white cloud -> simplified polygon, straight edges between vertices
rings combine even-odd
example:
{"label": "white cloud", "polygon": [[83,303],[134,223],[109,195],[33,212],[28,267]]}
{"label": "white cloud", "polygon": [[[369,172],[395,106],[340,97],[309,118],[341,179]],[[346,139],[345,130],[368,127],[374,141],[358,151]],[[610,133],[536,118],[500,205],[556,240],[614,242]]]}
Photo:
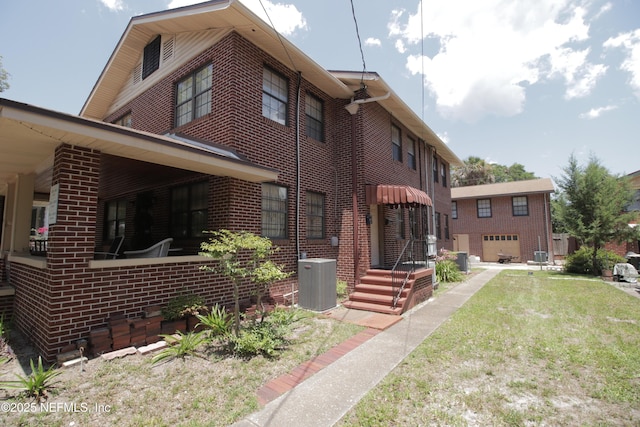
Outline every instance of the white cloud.
{"label": "white cloud", "polygon": [[580,114],[579,117],[583,119],[594,119],[599,117],[605,112],[613,110],[617,108],[617,106],[613,105],[610,105],[606,106],[597,108],[593,108],[587,112],[585,113]]}
{"label": "white cloud", "polygon": [[603,45],[608,48],[617,47],[625,49],[626,56],[620,67],[622,70],[627,71],[630,75],[629,83],[637,97],[640,98],[640,29],[636,29],[635,31],[619,34],[617,37],[608,39]]}
{"label": "white cloud", "polygon": [[407,50],[405,46],[403,41],[401,39],[397,39],[399,40],[396,40],[395,45],[396,50],[402,54],[404,54],[406,51]]}
{"label": "white cloud", "polygon": [[435,134],[440,138],[440,140],[446,144],[449,144],[450,140],[450,136],[449,138],[448,132],[445,131],[444,133],[439,133]]}
{"label": "white cloud", "polygon": [[381,40],[376,38],[370,37],[369,37],[364,42],[366,46],[371,46],[380,47],[381,45]]}
{"label": "white cloud", "polygon": [[[260,0],[241,0],[242,3],[254,13],[270,25],[272,24],[278,32],[284,35],[291,35],[298,29],[307,29],[307,24],[306,20],[300,11],[293,4],[273,3],[267,0],[262,0],[262,5]],[[172,0],[167,7],[168,9],[180,7],[202,2],[204,0]]]}
{"label": "white cloud", "polygon": [[[431,0],[423,12],[424,21],[421,27],[419,11],[412,15],[402,10],[394,11],[388,27],[390,36],[411,44],[420,44],[422,28],[425,32],[424,36],[439,43],[439,51],[432,56],[408,55],[406,66],[413,74],[419,74],[424,69],[426,86],[435,98],[438,111],[447,118],[473,122],[487,115],[512,116],[523,112],[527,86],[549,78],[563,78],[567,86],[565,95],[567,99],[584,96],[590,93],[599,77],[607,70],[605,66],[588,62],[589,50],[574,48],[588,40],[589,25],[585,21],[586,9],[581,6],[583,0],[538,0],[534,2],[524,2],[517,0],[473,0],[453,2],[446,0]],[[405,44],[395,45],[405,49]]]}
{"label": "white cloud", "polygon": [[103,5],[112,11],[119,11],[124,9],[124,5],[122,0],[100,0]]}

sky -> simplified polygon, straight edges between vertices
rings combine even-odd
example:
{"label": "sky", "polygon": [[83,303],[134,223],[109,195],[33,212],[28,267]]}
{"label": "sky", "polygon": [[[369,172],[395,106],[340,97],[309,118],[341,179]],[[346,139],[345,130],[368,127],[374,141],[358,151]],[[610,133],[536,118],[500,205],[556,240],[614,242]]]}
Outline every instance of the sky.
{"label": "sky", "polygon": [[[241,0],[247,6],[325,69],[376,72],[462,161],[472,155],[502,165],[520,164],[539,177],[561,178],[572,154],[583,167],[594,157],[614,175],[624,175],[640,169],[640,0],[367,0]],[[184,0],[0,0],[0,54],[3,68],[10,74],[9,87],[0,97],[72,114],[78,114],[131,18],[130,17],[199,2]]]}

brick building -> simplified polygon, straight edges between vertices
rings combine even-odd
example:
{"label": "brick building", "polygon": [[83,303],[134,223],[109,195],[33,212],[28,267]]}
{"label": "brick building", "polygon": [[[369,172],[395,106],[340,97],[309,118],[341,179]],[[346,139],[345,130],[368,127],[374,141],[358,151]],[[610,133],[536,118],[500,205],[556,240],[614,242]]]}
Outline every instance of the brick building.
{"label": "brick building", "polygon": [[[8,285],[6,295],[0,294],[0,304],[12,305],[15,323],[50,361],[62,349],[103,325],[113,312],[138,317],[148,304],[162,304],[185,290],[202,295],[208,304],[232,302],[232,290],[222,277],[197,269],[207,261],[197,253],[205,230],[245,230],[269,237],[280,247],[276,261],[294,272],[301,257],[337,259],[337,275],[353,289],[372,267],[390,268],[399,258],[407,241],[423,241],[442,227],[439,216],[451,210],[448,167],[462,162],[376,73],[327,72],[237,1],[213,1],[132,18],[78,117],[0,99],[0,154],[13,165],[0,168],[3,191],[2,273]],[[123,250],[141,249],[168,237],[173,237],[171,257],[96,260],[95,253],[108,247],[116,236],[124,236]],[[47,249],[44,257],[29,255],[31,229],[46,230]],[[276,300],[298,283],[295,276],[271,288]],[[452,242],[441,232],[437,246],[451,248]],[[249,286],[242,288],[241,297],[250,298]],[[424,279],[424,297],[431,279]]]}
{"label": "brick building", "polygon": [[553,260],[553,239],[551,222],[550,195],[555,190],[550,178],[462,187],[451,189],[452,205],[451,215],[452,221],[451,230],[454,241],[454,250],[464,251],[471,255],[477,255],[484,262],[498,261],[498,252],[517,257],[522,262],[534,259],[534,253],[538,251],[547,252],[549,261]]}

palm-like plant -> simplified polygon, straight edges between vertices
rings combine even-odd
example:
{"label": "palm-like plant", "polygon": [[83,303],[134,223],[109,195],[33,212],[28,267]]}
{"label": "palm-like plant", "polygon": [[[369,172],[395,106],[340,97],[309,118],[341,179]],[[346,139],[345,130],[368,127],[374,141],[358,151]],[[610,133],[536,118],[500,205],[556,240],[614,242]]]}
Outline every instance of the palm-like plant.
{"label": "palm-like plant", "polygon": [[48,390],[52,388],[53,380],[56,376],[60,375],[61,371],[56,371],[53,366],[52,366],[45,370],[42,361],[41,357],[38,357],[38,362],[37,366],[34,365],[34,361],[30,359],[31,374],[25,377],[18,374],[15,375],[20,379],[13,381],[7,381],[0,383],[0,387],[7,389],[12,389],[23,390],[28,397],[46,398]]}
{"label": "palm-like plant", "polygon": [[200,325],[204,326],[210,338],[218,336],[223,336],[231,331],[233,320],[231,315],[225,308],[215,304],[207,315],[197,315]]}
{"label": "palm-like plant", "polygon": [[160,362],[175,358],[180,358],[184,359],[187,356],[196,354],[196,351],[199,346],[206,342],[206,337],[200,332],[192,332],[185,334],[179,331],[178,331],[176,335],[160,335],[167,342],[168,346],[157,354],[152,359],[152,364],[156,364]]}

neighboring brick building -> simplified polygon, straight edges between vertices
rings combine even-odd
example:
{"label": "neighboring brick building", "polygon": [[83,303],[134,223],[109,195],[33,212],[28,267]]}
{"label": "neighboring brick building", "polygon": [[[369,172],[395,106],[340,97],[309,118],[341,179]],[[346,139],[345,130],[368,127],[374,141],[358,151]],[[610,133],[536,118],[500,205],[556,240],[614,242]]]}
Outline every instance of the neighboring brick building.
{"label": "neighboring brick building", "polygon": [[550,203],[550,195],[555,191],[550,178],[482,185],[453,188],[451,192],[452,202],[452,233],[454,241],[454,249],[478,256],[483,261],[498,261],[498,253],[503,253],[518,257],[519,262],[534,260],[534,252],[539,251],[548,253],[549,261],[553,260],[553,248]]}
{"label": "neighboring brick building", "polygon": [[[14,320],[50,361],[61,349],[106,323],[108,316],[116,312],[138,317],[148,304],[163,304],[182,291],[199,293],[208,304],[232,302],[232,289],[224,279],[198,269],[207,260],[197,255],[204,230],[228,229],[249,231],[270,237],[280,248],[276,261],[294,272],[301,257],[337,259],[338,276],[353,288],[371,266],[392,267],[408,238],[424,240],[428,234],[439,234],[438,247],[453,248],[441,216],[450,212],[449,167],[462,162],[409,108],[376,73],[332,72],[323,69],[238,2],[216,1],[135,17],[130,22],[78,117],[0,99],[0,156],[16,160],[15,170],[0,170],[0,179],[7,184],[2,249],[8,253],[9,282],[15,289]],[[125,237],[124,249],[139,249],[171,236],[177,256],[149,259],[93,260],[96,248],[106,248],[117,234]],[[23,219],[34,204],[35,196],[52,201],[47,214],[48,236],[46,259],[26,255],[31,225]],[[298,284],[295,276],[271,288],[276,299]],[[241,298],[250,298],[250,286],[241,288]],[[25,163],[23,151],[37,153]]]}

